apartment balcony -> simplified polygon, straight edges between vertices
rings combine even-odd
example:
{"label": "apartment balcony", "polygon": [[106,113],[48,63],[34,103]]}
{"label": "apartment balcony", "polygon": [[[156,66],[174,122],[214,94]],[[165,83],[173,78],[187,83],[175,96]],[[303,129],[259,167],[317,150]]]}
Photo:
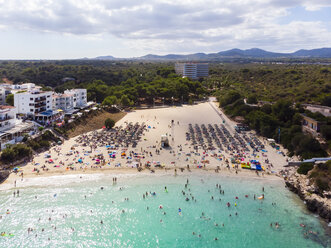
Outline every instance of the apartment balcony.
{"label": "apartment balcony", "polygon": [[46,108],[39,108],[41,109],[36,109],[34,113],[37,114],[41,113],[42,112],[46,111]]}
{"label": "apartment balcony", "polygon": [[38,108],[46,106],[46,102],[41,102],[37,103],[34,105],[36,109],[37,108]]}
{"label": "apartment balcony", "polygon": [[41,98],[37,98],[36,97],[35,102],[39,102],[46,101],[46,97],[39,97]]}

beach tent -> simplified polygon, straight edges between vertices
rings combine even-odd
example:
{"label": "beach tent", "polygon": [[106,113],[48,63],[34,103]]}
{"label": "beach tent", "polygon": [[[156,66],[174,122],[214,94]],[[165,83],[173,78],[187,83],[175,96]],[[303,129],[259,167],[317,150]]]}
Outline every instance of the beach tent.
{"label": "beach tent", "polygon": [[78,159],[79,164],[80,163],[83,163],[83,160],[82,159]]}
{"label": "beach tent", "polygon": [[256,170],[261,171],[262,169],[261,165],[260,164],[256,164]]}

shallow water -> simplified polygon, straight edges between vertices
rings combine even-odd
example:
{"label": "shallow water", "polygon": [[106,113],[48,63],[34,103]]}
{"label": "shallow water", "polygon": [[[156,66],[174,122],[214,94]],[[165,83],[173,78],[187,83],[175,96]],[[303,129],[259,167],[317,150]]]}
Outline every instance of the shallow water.
{"label": "shallow water", "polygon": [[[0,247],[329,247],[330,241],[319,219],[306,211],[304,206],[297,196],[285,189],[282,181],[243,179],[210,175],[174,176],[131,176],[119,178],[115,186],[112,182],[112,175],[97,177],[93,180],[75,179],[64,185],[34,186],[20,189],[20,196],[14,198],[12,189],[0,190],[0,231],[14,234],[14,237],[0,237]],[[156,196],[149,196],[145,199],[141,196],[146,192],[156,192]],[[215,184],[220,183],[225,194],[221,195]],[[265,200],[254,200],[253,195],[259,196],[265,194]],[[280,228],[270,227],[271,223],[280,222]],[[26,230],[30,227],[34,229],[29,235]],[[189,181],[188,188],[184,187],[187,177]],[[227,207],[226,202],[231,202],[231,207]],[[182,213],[178,214],[178,208],[182,208]],[[190,193],[197,200],[193,202]],[[188,194],[190,201],[184,201]],[[301,227],[299,223],[304,223],[306,227]],[[11,214],[5,213],[8,208]],[[168,192],[163,189],[166,185]],[[182,190],[187,193],[184,197]],[[261,192],[264,185],[265,192]],[[126,202],[123,198],[130,198]],[[158,209],[161,204],[163,209]],[[276,206],[271,205],[275,202]]]}

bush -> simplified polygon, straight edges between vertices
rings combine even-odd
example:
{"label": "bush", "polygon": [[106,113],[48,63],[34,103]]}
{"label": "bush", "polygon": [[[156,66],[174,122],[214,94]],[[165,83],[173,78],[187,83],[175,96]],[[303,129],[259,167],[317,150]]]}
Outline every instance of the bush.
{"label": "bush", "polygon": [[249,96],[248,95],[247,102],[249,104],[257,104],[258,103],[257,98],[258,97],[254,94],[253,94]]}
{"label": "bush", "polygon": [[50,142],[46,140],[41,140],[40,142],[39,140],[39,145],[44,148],[49,148],[50,146]]}
{"label": "bush", "polygon": [[318,164],[318,169],[322,170],[323,171],[328,173],[330,177],[331,175],[331,160],[327,161],[326,163],[322,163]]}
{"label": "bush", "polygon": [[322,126],[321,127],[321,132],[324,138],[328,140],[330,140],[331,138],[331,126],[329,125],[324,125]]}
{"label": "bush", "polygon": [[105,127],[108,129],[114,128],[112,127],[115,125],[115,121],[109,118],[108,117],[105,121]]}
{"label": "bush", "polygon": [[316,185],[319,189],[321,191],[326,191],[330,189],[329,185],[328,184],[328,180],[324,178],[317,178],[316,181]]}
{"label": "bush", "polygon": [[6,163],[11,163],[17,160],[19,160],[28,157],[32,154],[32,152],[31,148],[24,144],[18,144],[14,145],[11,145],[2,151],[1,156],[1,160]]}
{"label": "bush", "polygon": [[308,172],[314,168],[314,163],[302,163],[298,169],[297,171],[300,175],[301,174],[307,175]]}

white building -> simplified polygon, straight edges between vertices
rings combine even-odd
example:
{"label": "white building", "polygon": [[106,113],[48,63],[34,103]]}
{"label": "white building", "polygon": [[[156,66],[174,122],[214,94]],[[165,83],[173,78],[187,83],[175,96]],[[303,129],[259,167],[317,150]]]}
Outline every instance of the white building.
{"label": "white building", "polygon": [[4,131],[11,128],[15,126],[16,114],[16,108],[12,106],[8,106],[0,105],[0,132]]}
{"label": "white building", "polygon": [[15,91],[26,91],[39,90],[43,87],[39,86],[37,86],[33,83],[23,83],[25,84],[20,84],[12,85],[12,89],[14,92],[15,94]]}
{"label": "white building", "polygon": [[50,110],[52,110],[52,94],[54,93],[49,91],[47,92],[37,90],[33,90],[31,91],[23,92],[14,94],[14,105],[17,109],[17,113],[22,114],[26,116],[30,116],[34,117],[38,114],[45,111]]}
{"label": "white building", "polygon": [[53,102],[52,106],[53,110],[57,110],[60,109],[64,111],[72,110],[74,107],[74,98],[73,94],[53,94],[52,100],[53,98]]}
{"label": "white building", "polygon": [[35,130],[34,124],[30,122],[24,122],[24,123],[20,120],[16,120],[16,108],[12,106],[6,106],[0,105],[0,149],[5,149],[7,144],[13,144],[17,142],[20,142],[23,138],[24,134],[32,134]]}
{"label": "white building", "polygon": [[183,77],[187,77],[191,79],[198,79],[203,77],[207,77],[209,74],[209,68],[208,63],[195,63],[192,62],[188,63],[176,63],[175,66],[175,70],[178,75],[182,75]]}
{"label": "white building", "polygon": [[73,107],[76,108],[86,107],[87,105],[87,90],[85,89],[73,89],[69,90],[65,90],[64,93],[65,94],[74,96],[73,97]]}
{"label": "white building", "polygon": [[0,104],[2,105],[6,105],[6,99],[9,94],[14,94],[23,91],[40,90],[41,86],[36,86],[35,84],[31,83],[26,83],[24,84],[14,84],[16,85],[8,84],[0,84]]}
{"label": "white building", "polygon": [[6,99],[9,94],[11,94],[11,89],[12,91],[11,85],[4,84],[6,85],[0,85],[0,103],[1,105],[5,105],[6,103]]}

